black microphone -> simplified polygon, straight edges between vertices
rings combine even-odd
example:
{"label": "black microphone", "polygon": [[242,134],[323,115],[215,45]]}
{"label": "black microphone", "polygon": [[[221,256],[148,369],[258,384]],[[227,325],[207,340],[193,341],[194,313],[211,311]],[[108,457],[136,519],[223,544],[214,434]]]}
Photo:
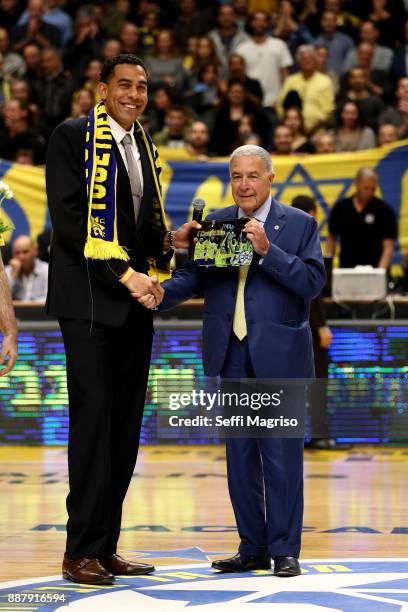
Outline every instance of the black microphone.
{"label": "black microphone", "polygon": [[[197,198],[192,201],[193,211],[192,220],[196,221],[199,223],[201,223],[205,206],[205,202],[202,198]],[[197,230],[193,228],[190,233],[189,250],[189,257],[191,260],[193,256],[194,246],[195,244],[194,240],[197,234]]]}

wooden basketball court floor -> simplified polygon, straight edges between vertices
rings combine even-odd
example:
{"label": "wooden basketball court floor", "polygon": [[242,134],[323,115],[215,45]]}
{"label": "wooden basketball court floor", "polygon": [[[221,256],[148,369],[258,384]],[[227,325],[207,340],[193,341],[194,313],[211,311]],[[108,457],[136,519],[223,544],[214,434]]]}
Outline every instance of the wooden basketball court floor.
{"label": "wooden basketball court floor", "polygon": [[[212,558],[236,552],[238,540],[227,490],[224,448],[220,446],[144,446],[141,450],[124,509],[120,553],[129,558],[145,557],[158,566],[206,561],[205,552]],[[400,448],[358,446],[349,451],[305,451],[305,513],[302,558],[382,557],[408,557],[408,449]],[[65,539],[65,499],[67,488],[66,448],[0,447],[1,502],[0,507],[0,581],[59,574]]]}

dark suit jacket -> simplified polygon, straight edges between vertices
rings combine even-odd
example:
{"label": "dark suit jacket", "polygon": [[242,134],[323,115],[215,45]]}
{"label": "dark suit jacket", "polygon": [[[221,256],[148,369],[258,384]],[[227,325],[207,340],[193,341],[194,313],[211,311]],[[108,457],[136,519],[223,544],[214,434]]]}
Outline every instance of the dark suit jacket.
{"label": "dark suit jacket", "polygon": [[[309,215],[297,209],[282,205],[273,199],[271,209],[263,227],[271,243],[269,251],[261,264],[256,254],[248,272],[245,290],[245,307],[249,349],[254,370],[257,377],[271,378],[276,377],[313,377],[313,361],[312,340],[309,322],[309,301],[321,292],[325,281],[325,271],[316,221]],[[183,301],[201,293],[205,295],[203,330],[203,354],[204,368],[207,375],[215,376],[221,373],[228,347],[232,326],[238,280],[238,268],[201,268],[191,263],[175,271],[173,278],[163,284],[165,296],[161,306],[163,310],[170,308]],[[207,220],[237,218],[238,209],[235,205],[208,215]]]}
{"label": "dark suit jacket", "polygon": [[[46,183],[48,201],[53,229],[49,274],[49,288],[46,307],[48,313],[56,316],[91,320],[112,325],[121,325],[125,319],[134,300],[127,289],[118,281],[118,277],[128,268],[129,264],[120,260],[98,261],[85,259],[83,254],[87,233],[88,206],[86,190],[84,152],[87,119],[83,118],[68,121],[59,125],[52,134],[47,152]],[[118,166],[117,185],[117,223],[119,243],[127,249],[131,258],[130,265],[139,272],[148,272],[147,256],[160,256],[162,251],[163,235],[152,229],[150,222],[154,193],[154,181],[148,157],[143,143],[135,132],[141,156],[144,184],[144,191],[138,221],[136,228],[129,178],[120,153],[114,140],[114,151]],[[141,313],[145,310],[140,307]]]}

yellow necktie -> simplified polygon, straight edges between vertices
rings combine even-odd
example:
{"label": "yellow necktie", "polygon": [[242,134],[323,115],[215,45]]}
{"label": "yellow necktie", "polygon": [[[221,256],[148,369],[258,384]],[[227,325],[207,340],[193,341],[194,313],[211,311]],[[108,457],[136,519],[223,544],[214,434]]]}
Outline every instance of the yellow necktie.
{"label": "yellow necktie", "polygon": [[239,271],[239,276],[235,308],[233,322],[233,331],[240,341],[247,335],[247,328],[245,314],[244,291],[249,268],[249,266],[240,266]]}

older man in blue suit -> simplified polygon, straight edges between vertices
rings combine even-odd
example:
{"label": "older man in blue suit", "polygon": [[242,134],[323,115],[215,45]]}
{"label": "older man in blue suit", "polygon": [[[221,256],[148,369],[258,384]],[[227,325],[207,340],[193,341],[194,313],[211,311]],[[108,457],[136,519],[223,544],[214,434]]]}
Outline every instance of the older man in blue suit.
{"label": "older man in blue suit", "polygon": [[[255,256],[249,268],[200,268],[192,262],[177,270],[171,279],[163,284],[165,291],[162,309],[167,309],[204,292],[203,353],[204,367],[207,375],[228,378],[301,378],[314,376],[312,339],[308,321],[310,300],[321,292],[326,279],[316,220],[302,211],[282,205],[272,198],[270,192],[274,176],[270,154],[256,145],[245,145],[235,150],[230,159],[230,173],[233,198],[236,204],[209,215],[206,220],[252,217],[244,228],[253,245]],[[293,438],[233,438],[226,441],[228,481],[230,495],[241,541],[238,554],[228,559],[213,561],[213,567],[226,572],[239,572],[257,569],[269,569],[274,558],[274,574],[278,576],[294,576],[300,573],[299,561],[303,508],[303,439]],[[147,296],[139,299],[148,307],[153,305]]]}

